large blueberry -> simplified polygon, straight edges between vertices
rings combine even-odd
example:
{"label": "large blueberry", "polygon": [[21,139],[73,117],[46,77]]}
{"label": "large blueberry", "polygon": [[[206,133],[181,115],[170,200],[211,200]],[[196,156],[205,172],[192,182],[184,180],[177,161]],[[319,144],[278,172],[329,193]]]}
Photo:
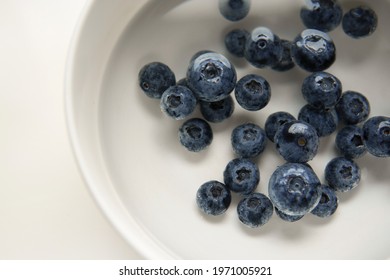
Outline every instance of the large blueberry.
{"label": "large blueberry", "polygon": [[390,117],[384,116],[375,116],[370,118],[364,123],[363,128],[363,136],[364,142],[369,153],[375,156],[380,157],[390,157]]}
{"label": "large blueberry", "polygon": [[312,72],[322,71],[330,67],[334,62],[336,58],[336,49],[335,45],[329,35],[321,31],[314,29],[307,29],[303,31],[295,38],[294,43],[291,48],[291,54],[295,63],[303,69],[307,71]]}
{"label": "large blueberry", "polygon": [[163,94],[160,101],[160,107],[163,112],[168,116],[174,119],[179,120],[183,119],[188,116],[193,112],[195,108],[197,103],[197,99],[193,93],[188,87],[177,85],[168,88]]}
{"label": "large blueberry", "polygon": [[353,189],[358,186],[361,176],[361,172],[359,167],[353,160],[342,157],[338,157],[333,159],[326,165],[325,170],[325,178],[328,183],[328,185],[337,191],[342,192],[346,192]]}
{"label": "large blueberry", "polygon": [[300,12],[300,16],[304,24],[308,28],[317,29],[324,32],[328,32],[336,28],[340,23],[342,19],[343,13],[342,9],[340,5],[337,0],[307,0],[305,5]]}
{"label": "large blueberry", "polygon": [[282,212],[288,215],[304,215],[312,210],[317,204],[321,198],[320,181],[316,174],[310,166],[306,164],[296,163],[285,163],[277,168],[270,177],[268,191],[270,198],[275,207],[279,209]]}
{"label": "large blueberry", "polygon": [[237,78],[236,71],[234,67],[226,57],[221,54],[210,52],[206,52],[195,57],[190,64],[187,71],[187,81],[188,85],[193,91],[197,98],[204,101],[212,102],[221,100],[227,97],[233,90],[235,86]]}
{"label": "large blueberry", "polygon": [[223,173],[225,185],[232,191],[238,193],[246,195],[253,192],[257,186],[260,180],[260,172],[258,167],[255,163],[248,159],[242,158],[238,158],[230,161],[227,165]]}
{"label": "large blueberry", "polygon": [[262,226],[269,221],[273,214],[273,205],[269,198],[265,195],[261,193],[253,193],[243,198],[238,204],[237,209],[239,220],[245,225],[254,228]]}
{"label": "large blueberry", "polygon": [[271,96],[271,89],[270,85],[266,79],[261,76],[254,74],[247,74],[240,79],[237,83],[235,89],[235,97],[240,106],[247,110],[252,111],[256,111],[261,109],[265,107],[269,103]]}
{"label": "large blueberry", "polygon": [[367,150],[364,142],[363,135],[363,129],[356,125],[348,125],[339,130],[336,136],[335,142],[337,147],[339,151],[344,157],[352,159],[361,157],[365,154]]}
{"label": "large blueberry", "polygon": [[349,10],[343,17],[342,22],[342,27],[344,32],[351,37],[356,39],[368,36],[372,34],[376,29],[378,20],[375,11],[370,8],[366,6],[359,6]]}
{"label": "large blueberry", "polygon": [[277,149],[279,153],[286,161],[290,162],[303,163],[312,160],[317,153],[319,144],[319,138],[317,132],[314,127],[307,123],[302,121],[297,120],[288,122],[279,128],[275,135],[274,140]]}
{"label": "large blueberry", "polygon": [[166,64],[159,62],[152,62],[143,66],[139,72],[138,79],[139,85],[145,94],[149,97],[159,99],[167,88],[176,84],[176,80],[175,76],[173,72]]}
{"label": "large blueberry", "polygon": [[215,180],[211,180],[201,185],[197,192],[196,197],[196,202],[199,208],[205,213],[209,215],[215,215],[213,216],[219,215],[225,212],[228,208],[231,202],[231,193],[224,184],[220,182]]}
{"label": "large blueberry", "polygon": [[211,144],[213,137],[212,130],[210,126],[205,120],[198,118],[193,118],[184,122],[180,128],[178,134],[180,143],[188,150],[194,152],[198,152],[203,150]]}
{"label": "large blueberry", "polygon": [[290,121],[297,120],[294,116],[287,112],[283,111],[279,111],[273,113],[268,116],[265,122],[265,131],[266,135],[270,141],[274,142],[274,137],[278,129],[284,124]]}
{"label": "large blueberry", "polygon": [[339,101],[336,105],[336,108],[340,121],[342,121],[346,124],[357,124],[366,120],[370,113],[370,105],[368,99],[361,93],[354,91],[345,91],[342,95]]}
{"label": "large blueberry", "polygon": [[232,96],[229,95],[229,96],[221,100],[213,102],[201,101],[199,102],[200,108],[200,110],[203,116],[207,121],[215,123],[221,122],[226,119],[230,117],[233,113],[234,109],[234,102]]}
{"label": "large blueberry", "polygon": [[337,129],[338,123],[338,116],[334,108],[330,109],[318,109],[309,104],[305,104],[300,110],[298,116],[298,120],[306,122],[313,126],[317,132],[319,137],[327,136],[333,133]]}
{"label": "large blueberry", "polygon": [[233,150],[237,156],[247,158],[252,158],[257,156],[261,154],[264,150],[266,146],[266,138],[265,131],[259,126],[255,124],[251,123],[246,123],[240,125],[233,129],[231,136],[231,141]]}
{"label": "large blueberry", "polygon": [[250,10],[251,2],[251,0],[219,0],[219,10],[222,16],[228,20],[233,21],[237,21],[241,20],[247,16]]}
{"label": "large blueberry", "polygon": [[311,212],[313,214],[319,217],[328,217],[334,214],[338,206],[338,198],[334,189],[326,185],[321,185],[321,197],[317,205]]}
{"label": "large blueberry", "polygon": [[248,35],[249,37],[249,33],[247,30],[243,29],[234,29],[227,33],[224,40],[226,49],[232,54],[235,56],[240,57],[244,57],[245,46]]}

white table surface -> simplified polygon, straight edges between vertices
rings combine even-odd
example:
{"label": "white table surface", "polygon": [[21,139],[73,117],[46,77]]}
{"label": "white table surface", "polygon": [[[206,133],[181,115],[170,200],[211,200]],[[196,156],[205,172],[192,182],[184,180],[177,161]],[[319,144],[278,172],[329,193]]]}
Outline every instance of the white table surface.
{"label": "white table surface", "polygon": [[70,145],[65,124],[63,84],[67,52],[73,31],[86,0],[68,0],[64,1],[42,0],[0,0],[0,32],[1,36],[0,51],[0,218],[0,259],[137,259],[141,258],[120,236],[102,214],[90,195],[80,175]]}

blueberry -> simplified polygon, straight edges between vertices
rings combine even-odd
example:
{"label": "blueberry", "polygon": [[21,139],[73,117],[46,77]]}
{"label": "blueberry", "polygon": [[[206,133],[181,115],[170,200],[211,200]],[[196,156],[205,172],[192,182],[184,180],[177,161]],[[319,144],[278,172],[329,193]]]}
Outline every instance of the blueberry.
{"label": "blueberry", "polygon": [[384,116],[375,116],[370,118],[364,123],[363,128],[363,136],[364,142],[369,153],[375,156],[380,157],[390,157],[390,117]]}
{"label": "blueberry", "polygon": [[279,111],[273,113],[268,116],[265,122],[265,131],[266,135],[270,141],[274,142],[274,137],[278,129],[284,124],[290,121],[297,120],[294,116],[287,112],[283,111]]}
{"label": "blueberry", "polygon": [[176,85],[178,85],[188,87],[187,79],[186,78],[182,78],[178,81],[177,81]]}
{"label": "blueberry", "polygon": [[303,218],[306,215],[292,215],[286,214],[282,212],[277,208],[275,206],[275,213],[283,220],[289,222],[295,222]]}
{"label": "blueberry", "polygon": [[142,67],[139,73],[138,77],[139,85],[145,94],[149,97],[153,98],[160,99],[164,91],[170,87],[176,84],[175,76],[171,69],[166,65],[160,62],[151,62]]}
{"label": "blueberry", "polygon": [[233,129],[231,136],[231,141],[233,150],[237,156],[245,158],[252,158],[257,156],[261,154],[264,150],[266,146],[266,137],[265,132],[262,128],[255,124],[251,123],[246,123],[240,125]]}
{"label": "blueberry", "polygon": [[197,98],[204,101],[212,102],[221,100],[227,97],[233,90],[235,86],[237,78],[236,71],[234,67],[226,57],[220,54],[212,52],[206,52],[196,57],[190,64],[187,71],[187,81],[188,85],[193,91]]}
{"label": "blueberry", "polygon": [[210,126],[205,120],[198,118],[193,118],[184,122],[179,129],[179,140],[182,145],[188,150],[194,152],[198,152],[204,149],[210,145],[212,141],[213,137],[212,130]]}
{"label": "blueberry", "polygon": [[278,64],[282,58],[283,54],[283,48],[282,43],[280,38],[276,35],[269,29],[265,27],[256,27],[251,33],[248,37],[245,48],[245,57],[247,61],[255,67],[259,68],[272,67]]}
{"label": "blueberry", "polygon": [[188,87],[177,85],[168,88],[163,94],[160,101],[160,107],[163,112],[168,116],[174,119],[179,120],[183,119],[188,116],[193,112],[195,108],[197,103],[197,99],[193,93]]}
{"label": "blueberry", "polygon": [[253,193],[243,198],[238,204],[237,211],[239,219],[243,224],[252,228],[256,228],[264,225],[269,221],[273,214],[273,207],[272,203],[269,198],[265,195],[261,193]]}
{"label": "blueberry", "polygon": [[320,30],[324,32],[328,32],[336,28],[340,24],[342,19],[343,13],[342,9],[338,1],[334,0],[310,0],[306,1],[306,5],[302,8],[300,12],[300,16],[304,24],[307,28],[316,29]]}
{"label": "blueberry", "polygon": [[346,91],[341,97],[339,101],[336,105],[336,108],[340,121],[342,121],[346,124],[357,124],[366,120],[370,113],[370,105],[368,99],[362,94],[358,92],[352,91]]}
{"label": "blueberry", "polygon": [[233,21],[237,21],[241,20],[247,16],[250,10],[251,2],[250,0],[219,0],[219,10],[222,16],[228,20]]}
{"label": "blueberry", "polygon": [[359,167],[353,160],[342,157],[338,157],[333,159],[326,165],[325,170],[325,178],[328,183],[328,185],[334,189],[339,192],[346,192],[355,188],[359,184],[361,176],[361,172]]}
{"label": "blueberry", "polygon": [[253,192],[257,186],[260,180],[260,172],[256,164],[248,159],[241,158],[237,158],[230,161],[227,165],[225,169],[223,174],[224,178],[224,182],[228,189],[234,192],[246,195]]}
{"label": "blueberry", "polygon": [[319,137],[327,136],[333,133],[337,129],[338,123],[338,116],[334,108],[330,109],[318,109],[309,104],[305,104],[300,110],[298,116],[298,120],[306,122],[313,126],[316,130]]}
{"label": "blueberry", "polygon": [[322,71],[330,67],[334,62],[336,58],[336,48],[331,38],[325,33],[321,31],[314,29],[307,29],[303,31],[296,37],[293,44],[291,48],[291,54],[294,61],[298,66],[307,71],[311,72],[315,72]]}
{"label": "blueberry", "polygon": [[227,210],[230,205],[231,201],[231,193],[224,184],[220,182],[215,180],[211,180],[201,185],[197,192],[196,197],[196,202],[199,208],[206,214],[215,216],[222,214]]}
{"label": "blueberry", "polygon": [[279,153],[286,161],[290,162],[303,163],[313,159],[317,153],[319,144],[319,138],[317,133],[314,127],[307,123],[302,121],[296,120],[298,121],[291,121],[286,123],[279,128],[275,135],[274,140],[276,144],[276,147]]}
{"label": "blueberry", "polygon": [[356,39],[368,36],[372,34],[376,29],[378,21],[376,13],[370,8],[366,6],[360,6],[353,8],[346,13],[343,17],[342,22],[342,27],[344,32],[349,36]]}
{"label": "blueberry", "polygon": [[255,74],[248,74],[241,78],[237,83],[235,89],[235,97],[240,106],[247,110],[252,111],[256,111],[261,109],[265,107],[269,103],[271,96],[271,89],[270,85],[267,80],[260,76]]}
{"label": "blueberry", "polygon": [[363,135],[363,131],[361,127],[354,125],[349,125],[344,127],[337,133],[335,141],[337,147],[339,151],[344,157],[352,159],[354,158],[358,158],[364,155],[367,151],[366,147],[364,143]]}
{"label": "blueberry", "polygon": [[226,119],[230,117],[233,113],[234,109],[234,103],[233,99],[229,94],[229,96],[219,101],[212,102],[202,101],[199,102],[200,108],[200,110],[203,116],[207,121],[215,123],[221,122]]}
{"label": "blueberry", "polygon": [[308,103],[317,108],[322,109],[328,109],[334,107],[340,99],[342,92],[342,85],[339,79],[333,75],[329,73],[325,72],[315,72],[305,78],[302,84],[301,92],[304,98]]}
{"label": "blueberry", "polygon": [[311,212],[313,214],[319,217],[328,217],[334,214],[338,206],[338,198],[334,189],[326,185],[321,185],[321,197],[317,205]]}
{"label": "blueberry", "polygon": [[281,42],[283,49],[282,56],[280,61],[278,61],[276,65],[272,66],[272,69],[278,71],[282,72],[287,71],[291,69],[295,66],[295,64],[291,56],[291,50],[292,42],[288,40],[282,39],[281,38]]}
{"label": "blueberry", "polygon": [[288,215],[304,215],[312,210],[316,206],[320,199],[321,195],[320,185],[321,185],[320,181],[315,173],[309,165],[298,163],[285,163],[277,168],[272,174],[269,181],[268,191],[271,201],[278,210]]}
{"label": "blueberry", "polygon": [[234,29],[226,34],[224,42],[225,42],[225,46],[228,51],[233,55],[237,57],[244,57],[245,46],[248,35],[249,37],[249,33],[247,30],[243,29]]}

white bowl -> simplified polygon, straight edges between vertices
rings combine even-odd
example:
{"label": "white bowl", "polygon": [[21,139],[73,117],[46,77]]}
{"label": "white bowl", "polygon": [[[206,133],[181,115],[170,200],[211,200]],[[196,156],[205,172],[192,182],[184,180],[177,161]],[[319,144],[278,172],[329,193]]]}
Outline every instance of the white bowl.
{"label": "white bowl", "polygon": [[[203,0],[191,1],[173,0],[159,1],[98,0],[89,2],[78,25],[70,51],[66,80],[66,112],[70,136],[76,158],[87,185],[102,211],[126,240],[146,258],[153,259],[181,258],[186,259],[381,259],[390,257],[390,220],[387,215],[390,211],[390,158],[376,158],[368,154],[357,161],[362,170],[362,181],[356,189],[339,195],[339,208],[331,218],[322,219],[309,214],[299,222],[287,223],[274,215],[268,224],[258,229],[251,229],[240,224],[235,210],[239,197],[235,195],[228,211],[220,217],[207,217],[200,212],[195,203],[195,193],[201,184],[211,179],[222,180],[222,173],[228,161],[234,157],[230,144],[230,133],[235,126],[246,121],[252,121],[263,127],[266,117],[272,112],[284,110],[296,115],[304,102],[300,92],[301,82],[309,73],[296,68],[286,73],[255,69],[244,61],[230,56],[224,48],[223,39],[226,32],[237,27],[251,29],[260,25],[268,27],[282,38],[292,39],[304,28],[299,18],[300,1],[253,1],[249,16],[238,23],[227,22],[219,13],[216,1]],[[196,51],[210,49],[226,55],[236,66],[238,78],[247,73],[259,73],[270,82],[272,89],[271,103],[259,112],[248,112],[237,106],[232,118],[220,124],[212,124],[215,139],[208,149],[199,153],[187,152],[177,140],[177,129],[182,122],[169,119],[160,111],[158,101],[144,96],[138,85],[138,72],[142,66],[151,61],[161,61],[171,67],[178,79],[184,77],[189,59]],[[337,62],[328,70],[342,81],[344,90],[356,90],[366,95],[371,103],[371,115],[390,115],[388,83],[390,62],[390,39],[388,31],[390,8],[390,2],[377,0],[368,2],[378,13],[379,25],[373,36],[359,40],[354,40],[345,35],[339,27],[330,33],[337,47]],[[268,180],[274,169],[283,162],[269,141],[266,152],[257,159],[261,174],[261,180],[257,190],[267,194]],[[323,170],[327,162],[337,155],[333,135],[322,139],[319,154],[309,163],[324,181]],[[342,3],[346,9],[354,3]]]}

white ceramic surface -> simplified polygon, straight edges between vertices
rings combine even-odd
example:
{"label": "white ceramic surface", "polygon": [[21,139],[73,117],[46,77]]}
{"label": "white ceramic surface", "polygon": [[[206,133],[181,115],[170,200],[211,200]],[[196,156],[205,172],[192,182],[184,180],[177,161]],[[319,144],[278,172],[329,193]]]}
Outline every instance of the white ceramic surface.
{"label": "white ceramic surface", "polygon": [[[239,223],[235,210],[239,197],[235,195],[231,206],[223,217],[206,217],[196,208],[195,193],[202,183],[211,179],[222,180],[222,173],[228,161],[234,157],[230,144],[230,133],[235,126],[246,121],[253,121],[263,126],[267,116],[274,111],[287,110],[296,116],[304,101],[300,93],[300,85],[308,73],[297,68],[287,73],[255,69],[242,60],[229,56],[223,45],[224,34],[233,28],[243,27],[249,30],[260,25],[268,27],[283,38],[292,39],[304,28],[299,18],[300,1],[254,1],[249,16],[239,23],[228,22],[219,14],[216,1],[203,0],[189,1],[172,0],[129,1],[125,0],[107,1],[90,1],[76,32],[68,64],[66,98],[68,125],[77,160],[87,184],[98,204],[118,231],[146,258],[223,259],[382,259],[390,257],[390,220],[387,215],[390,211],[390,158],[376,158],[370,155],[357,160],[362,170],[361,184],[351,192],[339,195],[339,209],[330,219],[321,219],[309,214],[297,223],[285,223],[275,215],[268,224],[258,229],[249,229]],[[157,100],[150,99],[143,94],[137,84],[138,72],[143,65],[152,61],[160,61],[169,65],[179,79],[184,77],[189,59],[195,51],[210,49],[226,55],[236,66],[238,78],[247,73],[257,73],[264,76],[272,86],[272,98],[268,106],[259,112],[246,112],[237,105],[231,120],[212,125],[215,140],[206,151],[194,154],[186,151],[177,141],[177,130],[182,122],[170,119],[162,114]],[[390,60],[390,36],[388,32],[390,8],[389,1],[374,0],[369,3],[379,14],[378,30],[369,38],[358,40],[351,39],[342,32],[341,27],[330,33],[337,47],[337,61],[328,71],[334,74],[342,81],[344,90],[355,90],[364,93],[371,102],[372,115],[390,115],[388,83]],[[266,152],[257,159],[262,177],[257,191],[267,193],[268,180],[275,167],[283,162],[269,141]],[[327,162],[336,155],[333,135],[322,139],[319,154],[310,163],[323,181],[323,170]],[[341,1],[345,8],[351,7],[352,1]]]}

